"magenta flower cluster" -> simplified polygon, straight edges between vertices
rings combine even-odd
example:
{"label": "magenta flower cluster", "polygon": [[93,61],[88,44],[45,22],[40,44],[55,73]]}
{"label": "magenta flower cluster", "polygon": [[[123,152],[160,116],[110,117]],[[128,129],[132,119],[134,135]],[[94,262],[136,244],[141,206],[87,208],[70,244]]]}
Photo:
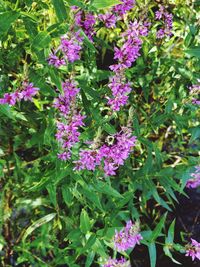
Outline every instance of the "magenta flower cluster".
{"label": "magenta flower cluster", "polygon": [[121,35],[122,39],[122,44],[120,48],[116,47],[114,49],[114,59],[118,61],[117,64],[111,65],[110,68],[114,73],[114,76],[110,78],[109,88],[111,89],[112,93],[112,97],[108,99],[108,103],[114,111],[119,111],[121,106],[123,106],[127,103],[128,95],[131,91],[131,86],[130,82],[127,82],[125,76],[125,70],[131,67],[133,63],[140,55],[139,51],[140,51],[142,45],[142,41],[141,36],[146,36],[148,33],[148,28],[149,24],[147,23],[141,24],[136,21],[130,23],[128,29]]}
{"label": "magenta flower cluster", "polygon": [[165,36],[169,36],[169,38],[172,34],[173,22],[173,18],[172,14],[171,14],[166,10],[164,6],[160,6],[160,8],[157,12],[156,10],[155,16],[156,20],[162,20],[163,22],[163,27],[158,30],[157,33],[157,38],[161,39],[165,37]]}
{"label": "magenta flower cluster", "polygon": [[133,0],[121,0],[122,3],[117,5],[116,5],[109,10],[110,11],[104,14],[99,14],[98,19],[103,22],[107,28],[113,28],[116,26],[116,22],[122,19],[124,15],[134,7],[135,3],[135,1]]}
{"label": "magenta flower cluster", "polygon": [[142,240],[143,239],[140,233],[139,234],[140,229],[139,227],[139,223],[137,222],[134,224],[131,220],[127,222],[125,227],[119,232],[116,231],[114,238],[114,247],[115,247],[117,251],[125,251],[131,248],[134,248],[136,244],[140,245],[140,240]]}
{"label": "magenta flower cluster", "polygon": [[130,262],[128,262],[125,258],[121,257],[121,259],[117,260],[119,259],[111,259],[111,258],[107,261],[108,262],[104,264],[103,267],[131,267]]}
{"label": "magenta flower cluster", "polygon": [[195,169],[196,169],[194,173],[191,174],[191,179],[188,180],[186,184],[186,187],[189,188],[196,188],[200,186],[200,166],[196,166]]}
{"label": "magenta flower cluster", "polygon": [[[190,94],[190,95],[195,96],[197,96],[200,92],[200,79],[196,80],[198,81],[198,84],[192,85],[190,88],[189,86]],[[199,101],[196,97],[192,99],[192,103],[195,104],[200,105],[200,99]]]}
{"label": "magenta flower cluster", "polygon": [[97,149],[81,150],[79,156],[79,160],[75,162],[76,166],[75,169],[77,170],[81,170],[85,169],[94,171],[95,170],[98,165],[99,167],[102,163],[103,165],[104,173],[108,176],[116,175],[116,171],[119,167],[119,166],[124,164],[124,161],[129,157],[130,153],[135,145],[136,139],[136,137],[131,134],[130,130],[126,128],[127,129],[124,129],[120,132],[112,136],[115,142],[111,145],[104,144]]}
{"label": "magenta flower cluster", "polygon": [[86,13],[85,12],[81,10],[77,11],[78,7],[74,6],[72,7],[72,11],[75,11],[74,15],[75,21],[75,25],[81,28],[89,39],[89,40],[93,42],[93,37],[95,34],[94,25],[95,27],[96,20],[95,16],[91,13],[90,12]]}
{"label": "magenta flower cluster", "polygon": [[21,101],[22,99],[26,101],[28,101],[26,100],[32,101],[33,95],[34,97],[37,93],[39,89],[33,86],[33,83],[30,83],[26,81],[25,80],[22,84],[22,87],[17,89],[15,92],[9,93],[5,93],[3,97],[4,98],[0,98],[0,104],[8,104],[12,106],[16,104],[17,101]]}
{"label": "magenta flower cluster", "polygon": [[200,260],[200,243],[193,239],[191,239],[191,243],[186,246],[186,256],[187,256],[191,257],[193,261],[196,259]]}
{"label": "magenta flower cluster", "polygon": [[79,91],[79,88],[77,88],[75,81],[71,80],[67,80],[62,84],[63,94],[61,94],[56,98],[54,102],[54,106],[59,110],[59,120],[57,123],[57,129],[56,138],[59,142],[61,145],[63,152],[59,154],[58,153],[58,158],[62,160],[66,160],[70,158],[71,156],[71,151],[72,147],[79,141],[80,132],[78,131],[80,127],[84,126],[83,120],[85,117],[80,114],[76,109],[76,97]]}
{"label": "magenta flower cluster", "polygon": [[48,61],[49,65],[52,65],[56,67],[57,68],[63,65],[65,65],[69,62],[72,63],[75,61],[80,59],[80,54],[82,47],[83,38],[80,36],[80,32],[78,31],[76,32],[72,32],[68,33],[61,37],[60,45],[59,46],[54,52],[49,55]]}

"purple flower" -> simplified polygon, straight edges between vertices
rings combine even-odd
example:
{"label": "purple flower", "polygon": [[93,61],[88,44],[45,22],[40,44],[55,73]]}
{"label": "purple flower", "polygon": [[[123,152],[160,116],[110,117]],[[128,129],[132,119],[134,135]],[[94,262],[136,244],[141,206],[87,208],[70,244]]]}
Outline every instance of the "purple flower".
{"label": "purple flower", "polygon": [[200,186],[200,166],[196,166],[195,169],[196,169],[194,173],[191,174],[191,176],[192,178],[187,181],[186,186],[188,188],[196,188]]}
{"label": "purple flower", "polygon": [[62,84],[63,94],[60,94],[54,101],[54,107],[56,107],[62,114],[64,116],[68,115],[70,111],[70,105],[74,102],[79,91],[80,90],[77,86],[75,82],[76,81],[71,80],[67,80],[63,83]]}
{"label": "purple flower", "polygon": [[66,64],[64,59],[59,59],[59,57],[52,53],[52,55],[51,53],[48,59],[49,66],[50,65],[52,65],[56,67],[56,68],[60,68],[59,67]]}
{"label": "purple flower", "polygon": [[115,74],[110,80],[109,87],[112,92],[112,97],[108,98],[108,103],[114,111],[119,111],[121,106],[123,106],[127,103],[128,99],[128,95],[131,91],[131,86],[130,82],[126,82],[126,79],[124,74],[124,70],[131,67],[132,65],[140,55],[140,50],[142,45],[142,41],[141,37],[148,35],[148,28],[150,24],[146,21],[143,25],[135,20],[134,22],[130,23],[128,29],[121,35],[122,39],[122,45],[120,48],[116,47],[114,49],[114,57],[118,62],[118,63],[110,66],[110,68]]}
{"label": "purple flower", "polygon": [[106,14],[101,14],[98,16],[99,20],[103,22],[107,28],[114,28],[116,27],[116,23],[118,19],[118,18],[115,14],[109,13],[104,13]]}
{"label": "purple flower", "polygon": [[123,16],[125,14],[134,7],[135,3],[135,0],[121,0],[122,4],[119,4],[113,7],[112,10],[117,14],[121,16]]}
{"label": "purple flower", "polygon": [[[190,95],[195,96],[199,94],[200,93],[200,79],[196,80],[199,82],[199,84],[195,84],[190,87],[189,86],[190,94]],[[200,105],[200,100],[196,99],[198,98],[193,98],[192,101],[193,105],[194,104]]]}
{"label": "purple flower", "polygon": [[[47,60],[49,64],[49,65],[53,65],[57,68],[63,65],[66,65],[66,62],[74,63],[73,62],[80,59],[80,54],[81,54],[83,38],[80,36],[80,32],[79,31],[75,32],[72,31],[68,33],[61,37],[60,46],[54,51],[55,52],[50,54],[48,59]],[[59,57],[58,55],[59,53]]]}
{"label": "purple flower", "polygon": [[118,259],[113,259],[109,258],[107,262],[102,266],[105,267],[131,267],[130,262],[125,260],[125,258],[121,257],[121,259],[117,260]]}
{"label": "purple flower", "polygon": [[61,38],[61,43],[59,47],[59,48],[62,52],[64,56],[64,58],[68,61],[72,63],[75,61],[80,59],[80,52],[82,48],[82,40],[80,36],[79,32],[77,32],[75,33],[67,34],[62,37]]}
{"label": "purple flower", "polygon": [[136,137],[131,134],[129,129],[125,128],[121,132],[111,136],[113,140],[115,140],[116,143],[110,145],[105,144],[101,146],[97,149],[86,150],[82,150],[79,155],[79,160],[74,162],[76,165],[75,169],[77,170],[81,170],[86,169],[94,171],[96,167],[101,165],[102,163],[105,175],[109,176],[116,175],[116,171],[119,167],[119,166],[124,164],[124,161],[129,157],[130,153],[135,145],[136,139]]}
{"label": "purple flower", "polygon": [[123,106],[127,103],[128,97],[128,95],[131,91],[131,84],[130,82],[126,82],[126,78],[125,78],[124,74],[120,73],[116,73],[116,75],[112,76],[108,85],[112,92],[112,98],[109,98],[108,104],[111,106],[112,110],[119,111],[121,106]]}
{"label": "purple flower", "polygon": [[75,17],[75,22],[76,26],[79,26],[85,33],[90,40],[90,41],[94,41],[93,40],[92,38],[94,34],[95,36],[94,26],[96,22],[95,16],[91,13],[84,13],[84,11],[79,11],[74,15]]}
{"label": "purple flower", "polygon": [[22,94],[22,98],[26,101],[28,100],[32,101],[32,97],[36,95],[39,89],[39,88],[34,87],[33,84],[34,83],[30,83],[24,82],[22,86],[23,86],[23,89],[21,93]]}
{"label": "purple flower", "polygon": [[85,116],[81,115],[76,109],[76,97],[80,90],[77,86],[76,82],[71,79],[67,79],[62,85],[63,93],[56,98],[54,102],[54,107],[58,109],[59,113],[59,120],[57,123],[57,129],[56,138],[61,145],[62,153],[59,153],[58,156],[59,159],[64,160],[70,159],[71,155],[71,150],[74,145],[79,142],[79,138],[80,134],[79,129],[80,127],[84,126],[84,121]]}
{"label": "purple flower", "polygon": [[65,151],[66,152],[60,153],[58,154],[58,158],[64,161],[67,161],[65,160],[70,159],[71,155],[70,153]]}
{"label": "purple flower", "polygon": [[23,98],[26,102],[28,100],[32,101],[32,97],[36,95],[39,89],[39,88],[34,87],[32,83],[27,83],[29,82],[25,81],[22,83],[22,87],[17,89],[15,92],[11,93],[5,93],[3,97],[3,98],[0,99],[0,104],[8,104],[12,106],[16,104],[17,101],[21,101]]}
{"label": "purple flower", "polygon": [[191,257],[193,261],[194,261],[196,257],[199,261],[200,259],[200,242],[199,244],[196,240],[192,239],[191,240],[191,244],[186,245],[186,256],[187,256]]}
{"label": "purple flower", "polygon": [[58,122],[57,125],[57,129],[56,138],[59,142],[64,152],[58,154],[58,158],[59,158],[62,160],[66,160],[70,158],[71,156],[71,149],[78,141],[79,143],[79,138],[80,134],[78,130],[80,129],[78,128],[84,126],[83,119],[86,117],[79,114],[75,114],[77,115],[73,115],[70,122],[68,121],[65,123]]}
{"label": "purple flower", "polygon": [[126,227],[125,227],[119,232],[116,231],[114,238],[114,244],[115,248],[119,251],[125,251],[130,248],[134,248],[136,244],[140,245],[140,240],[142,240],[143,239],[140,233],[139,234],[140,228],[139,229],[139,224],[137,221],[134,225],[132,221],[128,221],[126,224]]}
{"label": "purple flower", "polygon": [[164,36],[169,36],[169,38],[172,34],[173,22],[173,15],[168,12],[165,8],[166,7],[160,6],[160,8],[157,12],[156,10],[155,16],[156,20],[163,20],[163,27],[157,31],[157,38],[159,38],[160,39],[166,37]]}

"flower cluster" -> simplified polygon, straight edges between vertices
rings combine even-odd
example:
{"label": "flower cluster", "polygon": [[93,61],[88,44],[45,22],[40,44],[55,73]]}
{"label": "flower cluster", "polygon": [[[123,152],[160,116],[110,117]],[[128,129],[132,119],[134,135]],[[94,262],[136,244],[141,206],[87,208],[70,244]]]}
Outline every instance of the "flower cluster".
{"label": "flower cluster", "polygon": [[8,104],[12,106],[16,104],[17,101],[21,101],[23,98],[26,102],[28,100],[32,101],[33,95],[34,97],[37,93],[39,89],[33,86],[33,83],[29,83],[26,81],[25,80],[22,84],[22,87],[17,89],[15,92],[11,93],[5,93],[3,97],[4,98],[0,98],[0,104]]}
{"label": "flower cluster", "polygon": [[[196,80],[199,82],[199,84],[191,85],[193,86],[189,87],[190,91],[190,95],[195,96],[199,94],[200,93],[200,79]],[[200,105],[200,100],[196,99],[198,98],[193,98],[192,101],[193,105],[194,104]]]}
{"label": "flower cluster", "polygon": [[157,12],[156,10],[155,16],[156,20],[163,20],[163,24],[164,24],[162,28],[157,31],[157,38],[161,39],[165,37],[165,36],[169,36],[169,38],[172,34],[172,30],[173,26],[172,27],[173,22],[173,18],[172,14],[169,13],[165,8],[166,7],[160,6],[160,8]]}
{"label": "flower cluster", "polygon": [[121,0],[122,3],[117,5],[116,5],[110,9],[110,11],[104,14],[101,14],[98,16],[99,20],[103,22],[107,28],[113,28],[116,26],[116,22],[122,19],[125,14],[134,7],[135,3],[135,1],[133,0]]}
{"label": "flower cluster", "polygon": [[108,103],[111,107],[113,110],[118,111],[120,110],[120,107],[126,104],[128,99],[128,95],[131,91],[131,83],[129,82],[126,83],[126,79],[124,74],[119,72],[120,73],[118,73],[109,79],[110,81],[108,85],[109,88],[111,89],[113,98],[109,98]]}
{"label": "flower cluster", "polygon": [[120,107],[125,105],[128,99],[128,95],[131,91],[131,84],[128,82],[126,82],[124,70],[131,67],[133,63],[140,55],[139,51],[140,51],[142,45],[142,41],[141,36],[146,36],[148,33],[148,28],[149,24],[147,23],[142,24],[136,21],[130,23],[128,29],[121,35],[122,39],[122,45],[120,48],[116,47],[114,49],[114,59],[118,61],[117,64],[111,65],[110,68],[114,73],[114,76],[110,78],[109,88],[111,89],[112,93],[112,97],[108,100],[108,104],[111,105],[111,108],[116,111],[120,110]]}
{"label": "flower cluster", "polygon": [[119,167],[119,166],[124,164],[124,162],[128,157],[132,149],[135,145],[136,139],[136,137],[131,134],[130,130],[126,128],[127,129],[124,129],[120,132],[110,137],[112,138],[114,143],[110,145],[111,144],[104,144],[97,149],[86,150],[82,150],[79,155],[80,157],[78,161],[75,161],[76,166],[75,169],[78,170],[88,169],[89,170],[95,170],[96,167],[101,165],[103,161],[103,165],[104,171],[107,176],[116,175],[116,171]]}
{"label": "flower cluster", "polygon": [[196,240],[192,239],[191,240],[191,244],[188,244],[186,247],[186,256],[192,257],[193,262],[194,261],[196,257],[199,261],[200,259],[200,242],[199,244]]}
{"label": "flower cluster", "polygon": [[80,36],[80,32],[78,31],[76,32],[71,32],[61,37],[60,45],[59,46],[54,52],[49,55],[48,61],[49,65],[53,65],[58,68],[59,67],[63,65],[66,65],[66,62],[74,63],[73,62],[80,59],[80,54],[82,47],[83,38]]}
{"label": "flower cluster", "polygon": [[[84,11],[80,10],[74,14],[75,20],[75,25],[81,28],[90,40],[91,41],[93,41],[93,35],[95,35],[94,24],[95,26],[96,21],[95,16],[91,13],[84,13]],[[77,8],[73,6],[72,11],[77,11]]]}
{"label": "flower cluster", "polygon": [[55,99],[54,104],[54,105],[59,111],[60,119],[65,122],[62,122],[58,121],[57,124],[57,129],[56,138],[59,142],[61,145],[63,152],[59,154],[58,153],[58,158],[62,160],[66,160],[70,158],[71,156],[71,149],[79,140],[79,138],[80,134],[78,130],[80,126],[81,127],[84,126],[83,119],[86,118],[76,111],[76,97],[79,91],[79,88],[77,88],[75,82],[72,80],[66,80],[62,85],[63,90],[63,94],[61,94]]}
{"label": "flower cluster", "polygon": [[107,261],[108,262],[104,264],[103,267],[131,267],[130,262],[125,259],[126,258],[120,257],[122,258],[118,260],[116,259],[111,259],[111,258]]}
{"label": "flower cluster", "polygon": [[196,166],[195,169],[196,169],[194,173],[191,174],[191,176],[192,178],[187,181],[186,186],[188,188],[196,188],[200,186],[200,166]]}
{"label": "flower cluster", "polygon": [[116,231],[114,238],[114,245],[118,252],[119,251],[125,251],[130,248],[134,248],[136,244],[140,244],[140,241],[142,238],[141,234],[139,233],[140,229],[139,227],[139,223],[137,221],[134,225],[132,221],[128,221],[126,224],[126,226],[119,232]]}

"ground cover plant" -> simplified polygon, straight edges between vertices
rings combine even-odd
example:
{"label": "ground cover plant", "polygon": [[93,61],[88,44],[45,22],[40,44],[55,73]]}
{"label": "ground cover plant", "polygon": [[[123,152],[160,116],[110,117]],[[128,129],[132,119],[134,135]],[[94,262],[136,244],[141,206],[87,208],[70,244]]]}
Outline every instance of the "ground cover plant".
{"label": "ground cover plant", "polygon": [[[200,128],[199,124],[200,106],[200,46],[199,31],[200,1],[104,0],[43,0],[39,1],[27,0],[5,0],[0,2],[0,183],[1,190],[0,235],[0,258],[1,266],[63,266],[146,267],[165,266],[199,266],[200,254],[199,234],[196,230],[199,223],[200,165],[199,153]],[[191,227],[186,228],[178,215],[180,201],[185,204],[190,198],[198,200],[188,208],[196,212],[189,222]],[[185,217],[191,219],[189,213]]]}

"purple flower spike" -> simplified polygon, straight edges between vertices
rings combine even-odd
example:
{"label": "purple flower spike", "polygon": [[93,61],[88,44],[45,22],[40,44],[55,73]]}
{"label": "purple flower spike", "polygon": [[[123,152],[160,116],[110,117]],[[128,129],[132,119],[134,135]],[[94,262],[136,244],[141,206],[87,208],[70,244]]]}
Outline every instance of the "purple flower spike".
{"label": "purple flower spike", "polygon": [[103,267],[131,267],[130,262],[125,260],[125,258],[121,257],[121,259],[117,260],[118,259],[113,259],[109,258],[107,262],[107,263],[104,264]]}
{"label": "purple flower spike", "polygon": [[189,188],[196,188],[200,186],[200,166],[196,166],[195,169],[196,169],[194,173],[191,174],[191,179],[188,180],[186,184],[186,187]]}
{"label": "purple flower spike", "polygon": [[136,244],[140,245],[140,240],[142,240],[143,239],[140,233],[139,232],[140,230],[138,222],[137,221],[134,225],[132,221],[128,221],[125,227],[119,232],[116,231],[116,233],[114,237],[114,245],[118,252],[119,251],[125,251],[130,248],[134,248]]}
{"label": "purple flower spike", "polygon": [[26,102],[28,100],[32,101],[32,97],[36,95],[39,90],[39,88],[34,87],[32,83],[28,83],[27,81],[24,81],[21,88],[18,88],[15,92],[11,93],[5,93],[3,97],[3,98],[0,99],[0,104],[8,104],[12,106],[16,104],[17,101],[21,101],[23,98]]}
{"label": "purple flower spike", "polygon": [[200,242],[199,244],[196,240],[192,239],[191,238],[191,243],[187,245],[186,246],[186,252],[185,256],[187,256],[191,257],[193,261],[196,259],[200,260]]}

